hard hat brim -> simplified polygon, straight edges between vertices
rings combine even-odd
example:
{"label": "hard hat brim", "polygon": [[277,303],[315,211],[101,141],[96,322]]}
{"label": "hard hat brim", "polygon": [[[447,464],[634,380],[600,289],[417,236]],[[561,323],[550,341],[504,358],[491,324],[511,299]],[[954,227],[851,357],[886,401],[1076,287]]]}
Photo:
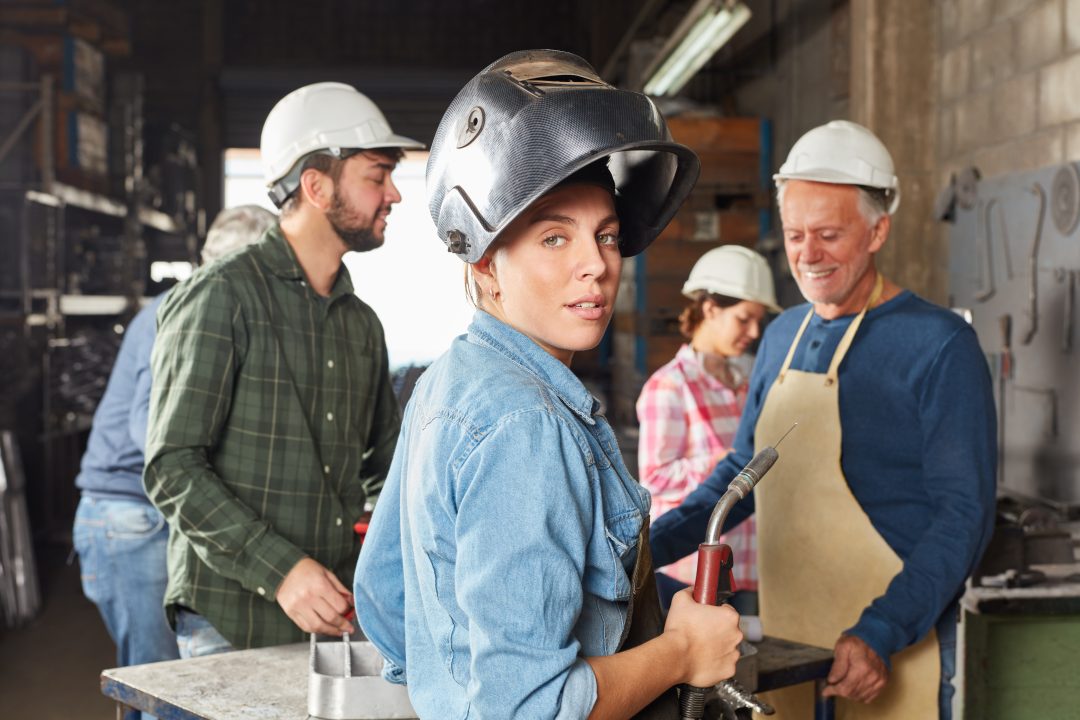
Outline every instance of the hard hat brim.
{"label": "hard hat brim", "polygon": [[370,150],[392,148],[400,148],[404,150],[422,150],[427,147],[424,143],[399,135],[393,134],[383,140],[375,143],[368,143],[358,149]]}
{"label": "hard hat brim", "polygon": [[720,295],[744,301],[760,304],[770,312],[776,314],[782,313],[783,309],[777,303],[757,297],[747,297],[745,292],[736,288],[718,284],[707,287],[697,284],[692,284],[688,282],[682,287],[682,295],[691,300],[695,299],[694,292],[703,291],[711,294]]}
{"label": "hard hat brim", "polygon": [[773,175],[773,181],[786,180],[798,180],[836,184],[866,186],[865,180],[843,172],[827,168],[816,168],[794,172],[787,172],[781,171]]}

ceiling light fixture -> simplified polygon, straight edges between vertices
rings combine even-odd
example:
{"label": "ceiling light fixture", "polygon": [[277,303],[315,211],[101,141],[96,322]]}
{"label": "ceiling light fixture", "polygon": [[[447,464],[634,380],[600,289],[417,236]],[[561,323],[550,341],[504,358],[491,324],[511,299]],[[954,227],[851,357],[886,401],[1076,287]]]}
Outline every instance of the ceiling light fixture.
{"label": "ceiling light fixture", "polygon": [[646,94],[656,96],[674,95],[682,89],[690,79],[751,17],[751,12],[744,2],[732,0],[698,0],[647,68],[643,74],[646,79],[643,90]]}

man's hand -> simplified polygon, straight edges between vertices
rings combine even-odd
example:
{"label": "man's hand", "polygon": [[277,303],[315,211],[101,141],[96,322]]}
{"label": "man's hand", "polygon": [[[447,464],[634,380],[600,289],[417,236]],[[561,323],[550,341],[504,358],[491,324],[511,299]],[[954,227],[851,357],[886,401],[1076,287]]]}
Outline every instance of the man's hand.
{"label": "man's hand", "polygon": [[354,633],[355,629],[346,617],[354,604],[352,593],[347,590],[333,573],[311,558],[304,558],[297,563],[284,578],[276,593],[276,599],[290,619],[304,632],[328,635],[339,635],[343,633]]}
{"label": "man's hand", "polygon": [[834,661],[827,679],[827,685],[821,694],[825,697],[838,696],[864,703],[868,703],[874,700],[884,688],[888,679],[888,671],[882,659],[867,644],[857,637],[844,635],[837,642],[834,649]]}

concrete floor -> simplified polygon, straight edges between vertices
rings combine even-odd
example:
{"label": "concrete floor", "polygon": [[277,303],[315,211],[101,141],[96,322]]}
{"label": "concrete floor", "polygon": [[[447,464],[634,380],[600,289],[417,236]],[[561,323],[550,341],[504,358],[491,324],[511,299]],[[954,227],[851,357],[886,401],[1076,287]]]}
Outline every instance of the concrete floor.
{"label": "concrete floor", "polygon": [[115,648],[94,605],[84,597],[81,590],[77,559],[69,566],[66,561],[70,549],[54,548],[38,552],[44,606],[38,616],[25,627],[15,630],[0,628],[0,719],[9,720],[115,720],[115,706],[99,692],[100,670],[116,666]]}

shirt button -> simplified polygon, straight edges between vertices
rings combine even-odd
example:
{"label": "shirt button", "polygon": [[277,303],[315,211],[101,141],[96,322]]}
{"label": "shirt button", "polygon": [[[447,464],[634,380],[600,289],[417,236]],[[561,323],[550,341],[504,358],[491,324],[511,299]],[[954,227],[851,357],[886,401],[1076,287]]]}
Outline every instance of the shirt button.
{"label": "shirt button", "polygon": [[333,368],[334,366],[334,361],[332,360],[328,360],[327,364],[328,368]]}
{"label": "shirt button", "polygon": [[336,520],[336,524],[337,526],[341,526],[343,524],[343,520],[341,518],[337,518]]}
{"label": "shirt button", "polygon": [[324,465],[324,474],[330,474],[331,469],[329,465]]}
{"label": "shirt button", "polygon": [[260,586],[260,587],[257,588],[257,591],[260,596],[265,596],[266,593],[264,588]]}
{"label": "shirt button", "polygon": [[328,412],[326,416],[328,421],[333,421],[333,414],[332,412]]}

